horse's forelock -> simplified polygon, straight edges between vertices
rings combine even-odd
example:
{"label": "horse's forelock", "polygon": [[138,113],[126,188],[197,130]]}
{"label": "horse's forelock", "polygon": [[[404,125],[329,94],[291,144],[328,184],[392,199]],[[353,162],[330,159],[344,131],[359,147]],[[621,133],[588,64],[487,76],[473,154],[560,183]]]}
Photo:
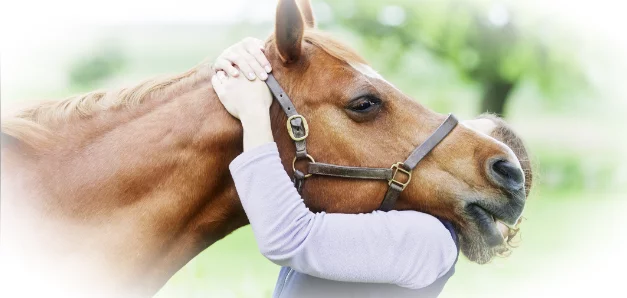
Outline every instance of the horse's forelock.
{"label": "horse's forelock", "polygon": [[[304,31],[303,42],[305,42],[314,45],[333,57],[350,65],[357,64],[369,64],[357,52],[328,34],[312,28],[309,28]],[[268,38],[267,43],[271,46],[275,46],[276,40],[275,36],[273,35]]]}

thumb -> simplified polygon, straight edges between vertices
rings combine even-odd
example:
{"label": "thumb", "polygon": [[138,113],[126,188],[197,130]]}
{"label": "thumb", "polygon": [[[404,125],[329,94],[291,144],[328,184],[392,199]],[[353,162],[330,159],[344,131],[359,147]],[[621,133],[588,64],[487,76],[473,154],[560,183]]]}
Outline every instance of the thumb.
{"label": "thumb", "polygon": [[212,86],[216,94],[220,97],[225,93],[225,87],[223,83],[219,80],[218,75],[214,75],[213,77],[212,75],[211,82]]}

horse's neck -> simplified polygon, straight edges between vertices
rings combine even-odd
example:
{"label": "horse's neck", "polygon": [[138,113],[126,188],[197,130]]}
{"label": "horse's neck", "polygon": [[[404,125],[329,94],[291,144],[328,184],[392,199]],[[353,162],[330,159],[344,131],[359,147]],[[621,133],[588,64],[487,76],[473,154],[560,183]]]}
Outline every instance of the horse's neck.
{"label": "horse's neck", "polygon": [[[60,127],[59,133],[67,140],[56,149],[35,157],[25,157],[14,147],[3,148],[3,227],[8,227],[13,219],[25,229],[20,231],[9,231],[10,240],[3,236],[4,243],[19,242],[28,237],[31,247],[46,248],[32,253],[42,253],[50,256],[89,270],[97,268],[109,277],[112,285],[96,279],[97,284],[110,286],[133,285],[140,292],[150,293],[155,291],[173,274],[202,250],[247,222],[231,180],[227,164],[241,152],[241,126],[221,106],[207,79],[170,98],[149,98],[142,105],[126,110],[104,111],[88,120],[83,120]],[[18,219],[28,211],[32,222],[26,223]],[[13,190],[21,189],[26,191],[11,193],[4,187],[10,185]],[[10,178],[4,179],[7,173],[20,173]],[[28,258],[28,253],[12,251]],[[13,198],[8,205],[5,195]],[[27,228],[37,229],[35,234]],[[51,266],[61,265],[52,261]]]}

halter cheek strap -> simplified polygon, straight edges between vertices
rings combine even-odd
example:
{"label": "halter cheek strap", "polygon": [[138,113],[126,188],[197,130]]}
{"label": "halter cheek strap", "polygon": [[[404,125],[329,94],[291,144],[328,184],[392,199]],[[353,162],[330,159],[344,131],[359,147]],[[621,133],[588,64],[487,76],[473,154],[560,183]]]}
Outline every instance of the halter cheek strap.
{"label": "halter cheek strap", "polygon": [[[389,168],[378,168],[356,167],[329,164],[316,162],[306,151],[306,139],[309,133],[309,128],[306,120],[302,115],[298,114],[292,102],[271,73],[266,82],[272,93],[288,118],[286,123],[288,134],[295,144],[296,154],[293,160],[293,182],[299,193],[301,193],[305,178],[315,175],[319,175],[346,178],[376,180],[388,180],[388,189],[378,210],[387,211],[392,210],[401,193],[411,180],[412,171],[424,157],[438,145],[458,124],[458,120],[450,113],[447,118],[433,133],[427,140],[416,148],[404,162],[397,162]],[[301,159],[308,159],[308,173],[306,174],[295,168],[295,163]]]}
{"label": "halter cheek strap", "polygon": [[306,143],[306,139],[308,136],[308,125],[306,119],[296,111],[296,109],[290,99],[272,74],[268,74],[266,82],[274,97],[281,107],[288,118],[287,123],[287,129],[288,133],[294,142],[296,149],[296,159],[307,158]]}

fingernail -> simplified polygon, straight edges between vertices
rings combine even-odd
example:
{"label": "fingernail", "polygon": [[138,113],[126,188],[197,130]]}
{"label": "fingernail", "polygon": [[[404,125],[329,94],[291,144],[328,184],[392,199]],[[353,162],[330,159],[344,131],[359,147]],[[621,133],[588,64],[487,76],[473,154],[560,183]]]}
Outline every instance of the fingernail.
{"label": "fingernail", "polygon": [[233,76],[238,76],[239,74],[240,73],[236,70],[233,70],[232,73]]}
{"label": "fingernail", "polygon": [[254,73],[250,72],[248,75],[249,79],[253,80],[254,78],[255,80],[255,76],[256,77]]}
{"label": "fingernail", "polygon": [[262,73],[260,76],[260,77],[262,80],[266,80],[268,77],[268,76],[266,73]]}
{"label": "fingernail", "polygon": [[265,65],[265,71],[269,73],[273,70],[272,69],[271,66],[267,65],[266,67]]}

